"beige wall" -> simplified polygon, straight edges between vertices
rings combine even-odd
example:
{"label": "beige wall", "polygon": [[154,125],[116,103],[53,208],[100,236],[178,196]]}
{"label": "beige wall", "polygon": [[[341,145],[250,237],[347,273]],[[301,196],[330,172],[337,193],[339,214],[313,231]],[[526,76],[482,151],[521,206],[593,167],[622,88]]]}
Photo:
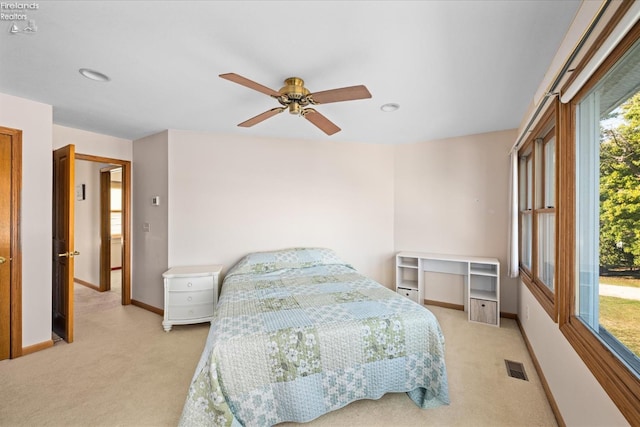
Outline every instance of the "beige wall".
{"label": "beige wall", "polygon": [[[509,159],[508,152],[516,137],[514,129],[477,135],[413,144],[395,146],[395,199],[394,244],[396,251],[415,251],[498,258],[501,263],[501,312],[517,313],[517,282],[506,275],[507,255]],[[438,297],[448,302],[462,304],[461,281],[456,277],[441,276],[432,290]]]}
{"label": "beige wall", "polygon": [[52,106],[0,93],[0,126],[22,130],[22,185],[21,228],[22,268],[22,345],[28,346],[51,340],[51,251],[52,231],[51,227],[52,173]]}
{"label": "beige wall", "polygon": [[74,237],[75,248],[81,255],[74,258],[74,277],[99,287],[100,277],[100,247],[101,241],[100,218],[100,169],[106,164],[82,160],[75,160],[75,185],[85,184],[85,200],[75,200]]}
{"label": "beige wall", "polygon": [[53,150],[70,144],[74,144],[76,153],[129,161],[132,160],[132,141],[124,139],[73,128],[57,125],[53,125]]}
{"label": "beige wall", "polygon": [[112,237],[111,240],[110,265],[111,269],[122,268],[122,249],[123,251],[122,238],[120,237]]}
{"label": "beige wall", "polygon": [[171,266],[185,264],[222,263],[227,269],[248,252],[277,249],[294,246],[322,246],[331,248],[360,271],[390,287],[393,283],[393,146],[327,141],[283,140],[219,135],[171,130],[169,135],[169,262]]}
{"label": "beige wall", "polygon": [[[132,195],[132,299],[162,309],[164,305],[162,274],[167,269],[168,243],[168,227],[167,223],[169,215],[167,199],[168,173],[168,131],[133,141]],[[160,196],[160,206],[152,206],[151,202],[152,196]],[[144,223],[149,223],[149,232],[143,231]]]}

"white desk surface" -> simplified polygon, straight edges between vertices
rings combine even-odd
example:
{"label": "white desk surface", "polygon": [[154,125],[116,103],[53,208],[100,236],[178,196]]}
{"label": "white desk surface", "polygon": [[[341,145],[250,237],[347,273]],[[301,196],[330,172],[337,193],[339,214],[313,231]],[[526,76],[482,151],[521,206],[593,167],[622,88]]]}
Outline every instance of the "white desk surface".
{"label": "white desk surface", "polygon": [[400,256],[444,261],[461,262],[493,263],[497,263],[499,262],[497,258],[483,257],[456,255],[444,254],[432,253],[410,252],[400,252],[395,255]]}

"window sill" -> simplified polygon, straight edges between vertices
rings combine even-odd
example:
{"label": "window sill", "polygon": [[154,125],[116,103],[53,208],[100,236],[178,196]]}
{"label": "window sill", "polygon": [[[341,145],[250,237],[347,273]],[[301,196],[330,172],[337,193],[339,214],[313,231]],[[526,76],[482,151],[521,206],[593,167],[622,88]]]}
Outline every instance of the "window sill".
{"label": "window sill", "polygon": [[587,327],[575,316],[570,316],[568,321],[560,326],[560,330],[612,400],[631,425],[640,425],[640,386],[640,382],[636,376],[593,334],[591,330]]}

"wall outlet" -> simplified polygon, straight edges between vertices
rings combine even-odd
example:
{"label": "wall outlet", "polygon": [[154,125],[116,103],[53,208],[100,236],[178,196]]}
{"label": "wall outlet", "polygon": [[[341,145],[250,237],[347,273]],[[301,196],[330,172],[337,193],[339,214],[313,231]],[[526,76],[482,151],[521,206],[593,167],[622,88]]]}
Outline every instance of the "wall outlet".
{"label": "wall outlet", "polygon": [[144,224],[143,222],[143,232],[150,232],[150,224],[145,222]]}

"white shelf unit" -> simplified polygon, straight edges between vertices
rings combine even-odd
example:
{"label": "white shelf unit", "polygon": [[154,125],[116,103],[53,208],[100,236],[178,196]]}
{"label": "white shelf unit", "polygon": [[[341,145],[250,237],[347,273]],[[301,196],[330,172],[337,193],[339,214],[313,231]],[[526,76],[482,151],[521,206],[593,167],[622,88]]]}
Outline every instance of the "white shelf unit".
{"label": "white shelf unit", "polygon": [[412,252],[398,252],[396,256],[396,291],[420,304],[424,303],[425,287],[430,285],[424,281],[424,272],[431,272],[460,275],[464,277],[464,309],[468,314],[468,321],[487,324],[499,327],[500,321],[500,262],[495,258],[474,257],[440,254]]}
{"label": "white shelf unit", "polygon": [[417,303],[424,299],[424,292],[419,291],[421,290],[419,285],[420,267],[419,258],[411,257],[410,256],[406,257],[398,255],[396,258],[396,292],[401,294]]}
{"label": "white shelf unit", "polygon": [[486,260],[481,262],[469,261],[469,273],[467,282],[468,290],[468,313],[470,321],[491,324],[499,327],[500,311],[500,301],[499,274],[500,268],[498,260],[490,261]]}

